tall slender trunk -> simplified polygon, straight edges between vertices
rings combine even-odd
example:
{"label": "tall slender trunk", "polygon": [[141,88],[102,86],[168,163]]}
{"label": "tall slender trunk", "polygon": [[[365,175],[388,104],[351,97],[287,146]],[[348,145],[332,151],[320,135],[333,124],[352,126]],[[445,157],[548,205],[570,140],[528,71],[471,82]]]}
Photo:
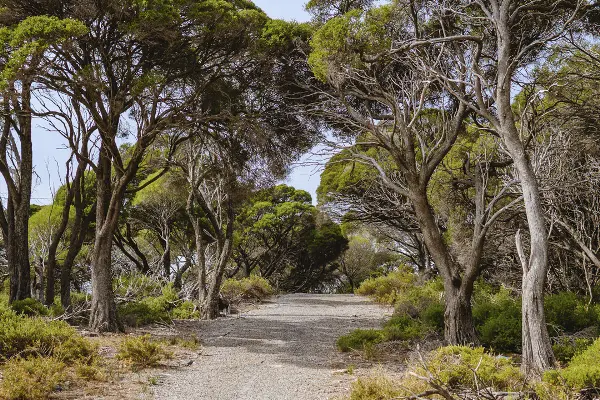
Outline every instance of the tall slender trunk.
{"label": "tall slender trunk", "polygon": [[[8,196],[6,212],[7,259],[9,267],[10,281],[10,290],[9,301],[20,300],[31,297],[31,275],[29,255],[29,236],[28,225],[31,200],[33,165],[32,142],[31,136],[32,122],[31,99],[31,81],[25,78],[21,83],[21,94],[17,94],[13,84],[9,93],[5,94],[4,103],[4,123],[0,145],[3,154],[0,169],[8,188]],[[20,148],[16,157],[19,171],[13,171],[9,166],[6,155],[9,141],[16,147],[12,135],[17,135]],[[15,121],[11,116],[11,110],[16,114]],[[10,132],[15,125],[15,132]]]}
{"label": "tall slender trunk", "polygon": [[12,196],[9,195],[8,208],[8,230],[7,259],[9,267],[10,277],[10,294],[9,301],[22,300],[31,297],[31,269],[29,256],[28,235],[29,201],[22,198],[17,205],[16,210],[12,200]]}
{"label": "tall slender trunk", "polygon": [[163,272],[166,279],[170,281],[171,275],[171,251],[168,228],[166,229],[163,237],[159,238],[160,243],[163,248],[163,253],[161,256],[161,264],[163,268]]}
{"label": "tall slender trunk", "polygon": [[513,57],[513,37],[509,20],[511,13],[505,10],[497,17],[498,63],[498,78],[496,95],[498,107],[497,129],[512,159],[520,181],[530,237],[530,249],[529,258],[525,255],[520,242],[520,235],[517,235],[517,246],[523,270],[522,292],[522,368],[524,372],[538,375],[555,365],[555,359],[546,325],[543,300],[548,264],[548,235],[540,191],[533,167],[526,153],[517,128],[511,102],[512,79],[516,63]]}
{"label": "tall slender trunk", "polygon": [[84,209],[76,204],[76,212],[68,251],[61,267],[61,304],[65,309],[69,309],[71,305],[71,290],[73,266],[76,258],[83,246],[88,229],[95,218],[96,206],[92,205],[92,209],[88,215],[84,217]]}
{"label": "tall slender trunk", "polygon": [[113,187],[111,173],[112,165],[110,153],[107,145],[103,143],[100,151],[97,175],[97,192],[96,231],[92,261],[91,275],[92,279],[92,300],[90,318],[90,328],[95,331],[102,332],[116,332],[122,329],[118,321],[116,310],[116,305],[112,285],[112,248],[113,236],[116,226],[118,211],[118,207],[111,203],[112,197],[119,195]]}

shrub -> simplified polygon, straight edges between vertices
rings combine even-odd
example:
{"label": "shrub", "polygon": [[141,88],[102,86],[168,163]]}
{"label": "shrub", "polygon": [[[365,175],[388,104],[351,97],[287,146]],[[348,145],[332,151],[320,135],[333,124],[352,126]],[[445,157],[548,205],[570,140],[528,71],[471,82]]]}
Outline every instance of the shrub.
{"label": "shrub", "polygon": [[373,377],[360,378],[355,382],[352,385],[350,400],[388,400],[400,398],[402,392],[393,381],[383,376],[371,376]]}
{"label": "shrub", "polygon": [[442,300],[443,296],[443,288],[441,280],[435,279],[422,284],[416,284],[413,286],[408,287],[401,291],[397,292],[396,296],[395,309],[395,314],[405,314],[415,318],[421,318],[424,311],[429,308],[437,306],[443,308],[443,304]]}
{"label": "shrub", "polygon": [[566,368],[556,371],[549,371],[544,376],[544,381],[554,385],[559,385],[563,380],[570,387],[578,390],[590,387],[600,387],[600,363],[597,362],[600,360],[600,339],[597,339],[594,343],[581,353],[574,356]]}
{"label": "shrub", "polygon": [[384,276],[370,278],[362,282],[355,292],[356,294],[371,297],[374,301],[385,304],[394,304],[400,292],[405,291],[414,286],[417,280],[417,276],[409,267],[403,266],[396,270]]}
{"label": "shrub", "polygon": [[257,301],[259,302],[274,294],[274,290],[268,281],[261,277],[253,275],[247,278],[239,279],[227,279],[223,284],[221,288],[221,294],[225,300],[231,303],[234,303],[242,301]]}
{"label": "shrub", "polygon": [[170,355],[164,348],[163,344],[151,340],[150,335],[143,335],[145,336],[132,337],[125,339],[120,345],[116,357],[130,365],[133,370],[138,370],[155,366],[162,360],[170,357]]}
{"label": "shrub", "polygon": [[0,315],[0,354],[7,359],[17,355],[35,355],[60,357],[61,360],[66,362],[91,357],[96,353],[96,349],[89,341],[78,334],[76,330],[63,321],[48,321],[38,318],[29,318],[17,315],[11,312],[6,312]]}
{"label": "shrub", "polygon": [[12,400],[42,400],[47,399],[57,387],[61,381],[65,379],[65,364],[54,358],[35,357],[26,359],[16,358],[8,361],[5,365],[3,372],[3,378],[0,389],[3,399]]}
{"label": "shrub", "polygon": [[114,282],[115,295],[125,298],[131,297],[136,299],[140,299],[148,297],[155,297],[160,295],[163,288],[160,281],[150,276],[142,274],[132,274],[128,275],[120,275]]}
{"label": "shrub", "polygon": [[[510,358],[498,356],[498,357],[486,352],[482,347],[473,348],[462,346],[449,346],[437,349],[428,357],[426,370],[422,367],[417,368],[416,374],[423,376],[433,375],[449,388],[458,388],[463,387],[474,389],[479,385],[505,391],[520,391],[524,384],[524,378],[518,367],[513,365]],[[476,378],[474,371],[478,374]]]}
{"label": "shrub", "polygon": [[562,337],[554,343],[552,347],[556,358],[563,363],[568,363],[574,356],[579,354],[585,351],[593,342],[593,340],[588,338],[576,338]]}
{"label": "shrub", "polygon": [[444,305],[441,301],[436,303],[432,303],[424,309],[421,313],[420,318],[425,326],[440,334],[444,332],[444,319],[445,309]]}
{"label": "shrub", "polygon": [[122,320],[126,325],[136,327],[157,322],[167,322],[171,321],[171,316],[170,312],[175,308],[180,301],[177,293],[172,284],[168,284],[160,290],[161,294],[155,297],[147,297],[132,301],[120,304],[118,308],[119,314]]}
{"label": "shrub", "polygon": [[28,298],[23,300],[16,300],[11,303],[11,307],[17,314],[29,316],[48,316],[49,312],[48,308],[38,301],[32,298]]}
{"label": "shrub", "polygon": [[473,310],[473,318],[479,338],[484,346],[502,352],[519,352],[521,347],[521,307],[520,300],[512,296],[509,290],[501,287],[496,293],[486,290],[480,290],[475,296]]}
{"label": "shrub", "polygon": [[196,319],[200,318],[200,313],[196,306],[193,302],[189,301],[183,301],[176,307],[172,310],[171,315],[173,319]]}
{"label": "shrub", "polygon": [[365,346],[379,343],[384,340],[384,333],[382,330],[370,329],[366,330],[362,329],[358,329],[338,338],[337,343],[338,348],[343,352],[347,352],[353,350],[363,350]]}
{"label": "shrub", "polygon": [[427,328],[419,321],[407,316],[398,315],[393,317],[384,325],[383,334],[383,339],[386,341],[406,341],[424,337],[427,332]]}
{"label": "shrub", "polygon": [[585,300],[572,292],[562,292],[555,294],[547,295],[544,300],[544,304],[547,322],[551,329],[549,329],[550,334],[554,336],[564,332],[569,333],[574,333],[598,324],[598,315],[594,307],[587,304]]}

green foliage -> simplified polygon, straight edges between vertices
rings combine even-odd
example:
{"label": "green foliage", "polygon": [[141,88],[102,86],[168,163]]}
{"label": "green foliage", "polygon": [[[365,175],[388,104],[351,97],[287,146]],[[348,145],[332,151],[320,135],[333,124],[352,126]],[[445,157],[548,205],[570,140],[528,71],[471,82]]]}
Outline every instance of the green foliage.
{"label": "green foliage", "polygon": [[315,76],[325,82],[332,68],[353,68],[358,69],[366,67],[363,55],[380,53],[391,46],[390,37],[387,33],[387,25],[393,20],[393,7],[388,5],[372,9],[365,12],[357,9],[351,10],[344,14],[333,18],[328,21],[315,33],[311,42],[312,51],[309,57],[309,63]]}
{"label": "green foliage", "polygon": [[259,302],[274,294],[274,290],[268,281],[261,277],[253,275],[247,278],[239,279],[227,279],[223,284],[220,292],[224,299],[232,303],[236,303],[242,301],[255,301]]}
{"label": "green foliage", "polygon": [[521,347],[521,307],[520,300],[511,294],[509,290],[501,287],[496,293],[483,291],[480,286],[476,286],[476,291],[473,308],[473,318],[481,343],[485,346],[501,352],[519,352]]}
{"label": "green foliage", "polygon": [[389,304],[394,304],[402,291],[408,290],[417,282],[417,276],[411,271],[409,267],[402,267],[397,271],[392,272],[387,275],[365,280],[355,292],[360,295],[367,296],[380,303]]}
{"label": "green foliage", "polygon": [[579,338],[561,337],[552,346],[556,359],[562,363],[567,363],[576,355],[580,354],[586,350],[593,342],[593,340],[588,338]]}
{"label": "green foliage", "polygon": [[310,36],[312,32],[311,24],[299,23],[292,21],[288,21],[277,19],[271,19],[266,23],[262,33],[261,40],[262,44],[268,48],[280,48],[287,49],[294,46],[294,41],[298,39],[307,40]]}
{"label": "green foliage", "polygon": [[171,284],[162,288],[162,294],[156,297],[146,297],[119,305],[119,314],[126,325],[136,327],[146,325],[157,322],[168,322],[172,319],[170,312],[175,308],[179,301],[178,295]]}
{"label": "green foliage", "polygon": [[38,301],[32,298],[28,298],[26,299],[13,301],[10,306],[17,314],[28,316],[48,316],[49,312],[48,308]]}
{"label": "green foliage", "polygon": [[29,358],[15,358],[8,361],[5,365],[3,371],[3,377],[0,389],[0,397],[7,400],[43,400],[48,399],[62,381],[66,379],[65,368],[65,364],[55,358],[37,357],[31,357]]}
{"label": "green foliage", "polygon": [[561,370],[555,370],[547,372],[544,376],[544,381],[550,384],[558,386],[564,382],[569,388],[577,390],[592,387],[600,387],[600,363],[597,362],[600,358],[600,339],[597,339],[594,343],[581,353],[574,356],[569,363],[567,367]]}
{"label": "green foliage", "polygon": [[423,309],[423,310],[420,314],[420,318],[424,325],[430,328],[434,331],[440,334],[444,333],[444,323],[445,305],[440,301],[436,301],[438,302],[433,302]]}
{"label": "green foliage", "polygon": [[183,320],[196,319],[200,318],[200,313],[198,309],[195,304],[191,301],[183,301],[175,307],[171,312],[171,317],[174,319],[179,319]]}
{"label": "green foliage", "polygon": [[347,243],[338,225],[324,218],[313,205],[310,194],[286,185],[280,185],[255,192],[240,210],[236,219],[236,229],[234,239],[234,261],[248,272],[258,271],[260,275],[269,280],[272,284],[285,291],[306,291],[319,288],[328,280],[333,280],[333,273],[337,267],[336,260],[345,248]]}
{"label": "green foliage", "polygon": [[513,391],[520,391],[524,385],[525,379],[518,367],[514,365],[511,359],[507,357],[495,356],[487,352],[481,347],[474,348],[462,346],[448,346],[433,351],[426,361],[426,368],[420,367],[416,368],[416,373],[422,376],[433,375],[445,385],[451,388],[464,388],[491,387],[498,390]]}
{"label": "green foliage", "polygon": [[401,398],[402,392],[397,385],[390,379],[383,376],[370,376],[372,377],[360,378],[352,384],[349,400],[389,400]]}
{"label": "green foliage", "polygon": [[358,329],[338,338],[337,342],[337,346],[342,352],[346,352],[354,350],[363,350],[366,346],[381,343],[384,339],[384,335],[382,330],[370,329],[366,330],[362,329]]}
{"label": "green foliage", "polygon": [[47,321],[40,318],[30,318],[17,315],[11,311],[4,311],[0,316],[0,354],[7,359],[18,355],[23,356],[30,355],[53,356],[59,358],[63,361],[68,362],[76,360],[91,359],[96,353],[96,349],[84,338],[79,335],[74,328],[61,321]]}
{"label": "green foliage", "polygon": [[389,320],[384,326],[383,331],[383,337],[385,341],[407,341],[422,338],[427,332],[427,328],[418,320],[405,315],[396,315]]}
{"label": "green foliage", "polygon": [[132,370],[139,370],[158,365],[163,360],[170,357],[170,353],[167,352],[162,344],[151,339],[150,335],[143,335],[145,336],[132,337],[125,339],[120,345],[116,357],[131,366]]}
{"label": "green foliage", "polygon": [[118,309],[119,315],[124,323],[129,326],[137,327],[158,322],[170,322],[173,318],[178,319],[193,319],[199,317],[199,313],[192,302],[180,300],[177,292],[172,283],[162,286],[157,281],[143,275],[134,275],[121,278],[117,286],[117,292],[125,294],[131,289],[136,293],[134,298],[118,305]]}
{"label": "green foliage", "polygon": [[594,305],[588,305],[585,299],[572,292],[565,291],[545,296],[544,303],[544,307],[546,315],[546,321],[550,328],[549,331],[551,335],[557,335],[564,332],[569,333],[574,333],[591,326],[598,325],[599,321],[598,311]]}
{"label": "green foliage", "polygon": [[71,19],[61,19],[51,16],[41,15],[43,16],[31,16],[25,19],[15,26],[9,27],[4,27],[0,29],[0,38],[1,54],[8,59],[2,70],[2,85],[15,78],[22,69],[32,57],[39,57],[45,52],[47,48],[53,44],[59,44],[72,38],[84,35],[88,30],[82,22]]}

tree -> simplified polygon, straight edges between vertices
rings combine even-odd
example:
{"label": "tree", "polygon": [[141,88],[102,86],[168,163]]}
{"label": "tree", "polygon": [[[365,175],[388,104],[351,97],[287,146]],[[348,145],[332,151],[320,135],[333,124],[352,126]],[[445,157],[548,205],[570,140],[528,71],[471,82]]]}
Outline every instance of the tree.
{"label": "tree", "polygon": [[247,276],[254,272],[267,279],[278,288],[288,291],[306,291],[327,289],[334,279],[334,274],[339,267],[335,262],[347,244],[338,225],[324,218],[313,205],[310,193],[285,185],[280,185],[256,191],[237,214],[233,258],[238,267],[233,272],[241,270]]}
{"label": "tree", "polygon": [[512,103],[515,85],[519,74],[527,74],[527,70],[535,60],[543,56],[545,48],[564,34],[574,21],[581,17],[587,5],[586,1],[567,2],[551,0],[536,0],[523,4],[514,0],[493,0],[488,2],[456,1],[441,13],[426,6],[417,15],[429,15],[428,25],[438,27],[437,31],[429,33],[416,24],[414,37],[396,42],[391,50],[421,60],[419,70],[429,72],[457,101],[476,115],[482,125],[500,137],[507,152],[512,160],[520,182],[529,232],[529,254],[527,255],[519,233],[515,236],[523,273],[522,293],[523,335],[523,358],[522,367],[525,372],[536,374],[553,367],[555,360],[546,326],[543,305],[543,296],[548,266],[548,231],[538,181],[527,151],[529,139],[523,138]]}
{"label": "tree", "polygon": [[[94,122],[100,144],[96,160],[87,159],[97,178],[96,223],[96,235],[92,260],[92,287],[93,295],[90,327],[99,331],[116,331],[119,327],[112,289],[111,256],[113,236],[125,196],[136,176],[148,150],[159,135],[174,134],[173,127],[185,123],[186,109],[198,101],[200,95],[226,70],[225,66],[237,60],[236,56],[248,46],[252,29],[266,19],[253,5],[240,1],[128,2],[120,4],[107,0],[91,6],[73,7],[73,16],[85,22],[88,31],[86,35],[68,45],[54,48],[55,64],[43,84],[72,98],[81,105]],[[125,158],[119,151],[116,141],[124,132],[132,142],[132,148]],[[178,139],[174,137],[169,148],[174,151]],[[126,118],[129,111],[131,119]]]}
{"label": "tree", "polygon": [[251,196],[239,213],[236,219],[236,238],[233,257],[238,267],[236,270],[241,269],[245,276],[249,276],[257,269],[262,277],[269,278],[282,270],[298,256],[298,252],[307,245],[308,236],[314,227],[314,218],[315,210],[309,193],[283,184],[278,186],[261,190]]}
{"label": "tree", "polygon": [[351,233],[347,233],[348,237],[348,247],[339,259],[341,278],[347,286],[347,290],[352,292],[359,287],[362,282],[378,272],[379,268],[386,264],[390,264],[399,260],[399,256],[389,249],[381,245],[377,239],[366,228],[362,227],[359,229],[353,229]]}
{"label": "tree", "polygon": [[[32,184],[33,164],[31,131],[32,127],[32,94],[41,74],[47,70],[46,55],[51,45],[63,43],[84,33],[86,28],[76,21],[45,16],[32,16],[20,21],[14,22],[8,21],[0,28],[1,56],[1,76],[3,113],[2,132],[0,139],[0,171],[8,189],[8,198],[6,207],[0,205],[0,223],[7,248],[7,256],[10,273],[10,301],[21,300],[30,296],[30,267],[28,251],[28,223]],[[11,13],[11,9],[3,9],[3,20]]]}
{"label": "tree", "polygon": [[[494,151],[481,153],[465,151],[464,162],[448,157],[459,137],[467,137],[470,109],[439,83],[435,74],[421,66],[422,60],[404,52],[405,48],[396,48],[397,43],[411,43],[423,34],[435,34],[436,26],[415,19],[410,7],[401,7],[399,2],[365,10],[354,10],[330,20],[317,31],[312,42],[313,50],[308,59],[316,76],[330,84],[328,91],[320,91],[321,101],[314,107],[349,144],[341,160],[349,171],[356,164],[363,164],[376,173],[378,184],[394,195],[387,195],[388,199],[401,199],[398,203],[409,208],[412,216],[402,217],[408,227],[413,220],[418,227],[428,251],[443,279],[445,291],[445,340],[454,344],[473,343],[477,341],[471,313],[471,299],[474,283],[481,270],[481,259],[487,233],[503,212],[513,205],[502,185],[488,185],[498,170],[492,162]],[[464,166],[466,182],[471,188],[472,217],[469,221],[470,238],[460,259],[452,252],[431,201],[431,179],[439,179],[440,168],[445,159]],[[493,149],[496,143],[484,131],[475,130],[473,142]],[[460,82],[456,90],[462,93],[468,88]],[[432,58],[427,63],[441,62],[447,68],[446,61]]]}

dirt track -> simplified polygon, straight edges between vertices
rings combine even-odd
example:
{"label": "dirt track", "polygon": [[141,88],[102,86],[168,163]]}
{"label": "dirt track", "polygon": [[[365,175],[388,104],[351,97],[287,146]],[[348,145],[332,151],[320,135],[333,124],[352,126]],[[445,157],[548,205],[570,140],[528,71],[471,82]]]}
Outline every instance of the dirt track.
{"label": "dirt track", "polygon": [[297,295],[280,296],[252,311],[244,313],[241,317],[233,316],[209,322],[198,322],[185,328],[194,331],[203,343],[202,355],[190,366],[180,370],[163,373],[154,394],[157,400],[306,400],[327,399],[344,393],[354,377],[342,372],[348,365],[348,360],[335,349],[335,341],[339,336],[357,328],[378,327],[389,310],[369,302],[363,298],[350,295]]}

